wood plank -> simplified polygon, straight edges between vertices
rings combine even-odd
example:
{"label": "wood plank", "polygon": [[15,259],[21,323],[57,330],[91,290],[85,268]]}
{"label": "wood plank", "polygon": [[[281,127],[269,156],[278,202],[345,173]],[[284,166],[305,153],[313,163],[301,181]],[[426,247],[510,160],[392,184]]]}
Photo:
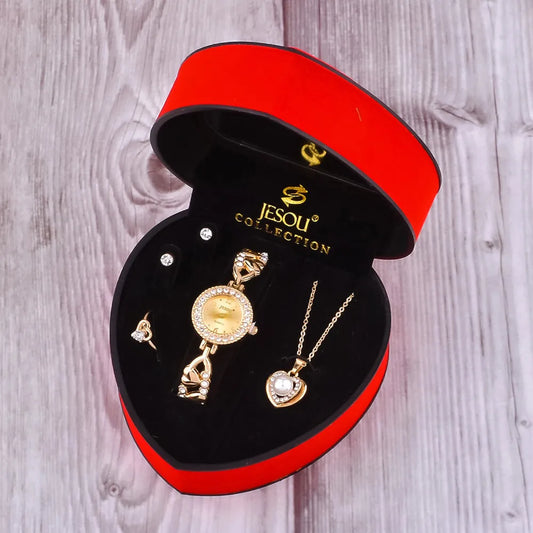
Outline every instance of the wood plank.
{"label": "wood plank", "polygon": [[385,384],[369,414],[340,446],[295,479],[296,531],[417,531],[432,532],[531,531],[533,458],[531,422],[533,403],[531,388],[532,368],[532,283],[527,274],[532,255],[531,120],[532,9],[530,2],[360,2],[310,0],[285,4],[285,34],[287,44],[309,49],[351,76],[397,111],[425,139],[441,164],[444,184],[413,255],[402,261],[378,263],[377,267],[389,292],[393,313],[391,361]]}
{"label": "wood plank", "polygon": [[225,0],[186,2],[143,1],[135,2],[50,2],[40,5],[26,0],[0,7],[2,76],[0,209],[3,339],[0,400],[2,404],[0,454],[4,467],[0,482],[0,531],[167,531],[214,530],[220,526],[243,531],[259,527],[257,518],[283,532],[291,529],[292,481],[232,499],[193,498],[180,495],[157,476],[138,451],[122,419],[109,356],[108,318],[114,286],[125,259],[134,245],[153,225],[188,205],[189,190],[162,168],[149,146],[149,132],[184,57],[194,49],[212,42],[245,39],[282,43],[282,10],[279,2]]}

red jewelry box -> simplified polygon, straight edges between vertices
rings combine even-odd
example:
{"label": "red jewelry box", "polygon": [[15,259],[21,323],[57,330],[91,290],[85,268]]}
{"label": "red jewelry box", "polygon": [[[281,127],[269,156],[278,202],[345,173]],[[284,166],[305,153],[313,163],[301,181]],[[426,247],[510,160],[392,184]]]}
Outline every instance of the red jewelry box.
{"label": "red jewelry box", "polygon": [[[143,238],[128,258],[117,285],[111,315],[111,347],[113,364],[126,421],[140,450],[156,471],[180,492],[213,496],[253,489],[286,477],[320,457],[346,435],[368,409],[382,382],[387,367],[390,314],[386,292],[372,266],[374,258],[400,258],[410,253],[441,182],[438,168],[430,152],[412,130],[380,101],[335,69],[299,50],[255,43],[225,43],[197,50],[185,60],[152,132],[151,141],[156,154],[169,169],[194,188],[189,209],[162,221]],[[269,262],[260,276],[246,284],[246,293],[252,303],[259,333],[218,349],[212,358],[213,374],[209,396],[204,406],[176,396],[183,367],[199,353],[200,337],[193,330],[190,313],[196,296],[208,287],[229,282],[234,256],[243,248],[269,253]],[[344,299],[353,291],[355,298],[329,334],[313,360],[300,374],[309,387],[300,403],[280,410],[272,407],[265,394],[265,381],[273,371],[292,367],[311,285],[317,278],[319,282],[302,355],[307,356]],[[131,338],[132,330],[148,311],[156,350]],[[175,257],[171,266],[163,266],[159,260],[164,252]],[[199,234],[207,227],[212,238],[205,240]]]}

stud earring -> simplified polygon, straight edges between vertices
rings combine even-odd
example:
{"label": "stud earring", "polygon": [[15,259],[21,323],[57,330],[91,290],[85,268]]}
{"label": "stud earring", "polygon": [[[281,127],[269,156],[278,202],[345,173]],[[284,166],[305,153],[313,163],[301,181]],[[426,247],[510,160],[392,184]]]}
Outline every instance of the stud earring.
{"label": "stud earring", "polygon": [[160,262],[163,266],[167,267],[171,266],[174,262],[174,256],[171,254],[167,252],[167,253],[162,254],[160,258]]}
{"label": "stud earring", "polygon": [[144,316],[138,323],[135,330],[131,333],[131,337],[136,341],[140,343],[148,342],[148,343],[154,350],[158,350],[152,340],[153,334],[151,329],[151,325],[148,319],[150,312],[147,312]]}

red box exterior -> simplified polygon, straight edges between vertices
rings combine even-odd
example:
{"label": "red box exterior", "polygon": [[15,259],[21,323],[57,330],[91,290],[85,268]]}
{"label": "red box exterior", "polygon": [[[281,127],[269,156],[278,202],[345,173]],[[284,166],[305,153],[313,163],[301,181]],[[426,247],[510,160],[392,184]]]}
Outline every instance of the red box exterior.
{"label": "red box exterior", "polygon": [[[185,60],[159,117],[176,110],[201,106],[217,106],[250,111],[272,117],[303,133],[343,161],[347,161],[383,195],[401,215],[412,236],[404,255],[411,251],[440,185],[439,171],[430,153],[417,136],[390,110],[370,94],[330,66],[298,50],[250,43],[230,43],[204,48],[194,53]],[[161,451],[154,439],[143,434],[141,420],[121,401],[126,420],[133,437],[147,460],[166,481],[181,492],[192,494],[217,495],[249,490],[274,482],[299,470],[317,459],[343,438],[365,413],[375,397],[384,378],[388,360],[388,347],[370,379],[362,386],[355,401],[336,418],[299,444],[247,465],[228,469],[202,468],[187,470],[176,467],[178,463]]]}
{"label": "red box exterior", "polygon": [[438,168],[430,153],[415,133],[381,102],[335,69],[304,53],[291,49],[247,43],[228,44],[203,48],[189,56],[182,65],[159,117],[176,109],[204,105],[213,105],[250,110],[274,117],[299,130],[338,157],[356,167],[364,177],[400,210],[416,241],[440,184]]}
{"label": "red box exterior", "polygon": [[145,457],[155,470],[171,485],[183,493],[199,495],[222,495],[254,489],[281,479],[299,470],[316,460],[341,440],[363,416],[375,397],[382,383],[388,363],[388,348],[376,373],[352,405],[341,416],[303,443],[287,451],[263,461],[239,468],[225,470],[201,471],[180,470],[174,467],[151,446],[136,427],[123,402],[121,402],[126,421],[134,439]]}

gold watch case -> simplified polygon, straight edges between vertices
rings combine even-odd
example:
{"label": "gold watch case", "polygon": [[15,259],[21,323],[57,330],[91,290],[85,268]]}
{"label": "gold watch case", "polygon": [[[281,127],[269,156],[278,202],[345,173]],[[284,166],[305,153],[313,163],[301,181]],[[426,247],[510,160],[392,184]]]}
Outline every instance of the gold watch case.
{"label": "gold watch case", "polygon": [[253,320],[253,311],[250,301],[242,292],[232,287],[220,285],[205,290],[198,296],[193,305],[191,314],[192,322],[197,333],[205,340],[217,345],[231,344],[243,338],[247,333],[254,334],[258,331]]}

